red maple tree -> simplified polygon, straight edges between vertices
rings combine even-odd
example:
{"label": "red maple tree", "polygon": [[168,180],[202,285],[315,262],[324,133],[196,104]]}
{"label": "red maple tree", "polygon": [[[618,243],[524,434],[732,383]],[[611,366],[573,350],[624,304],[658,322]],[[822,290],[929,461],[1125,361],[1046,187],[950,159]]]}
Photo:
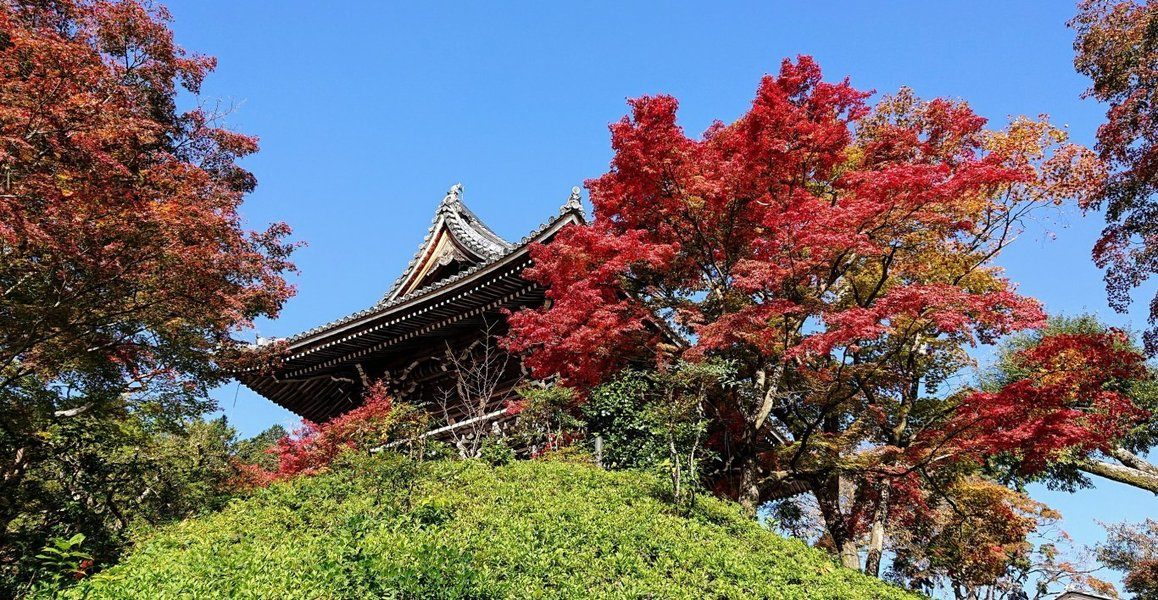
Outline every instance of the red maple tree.
{"label": "red maple tree", "polygon": [[29,375],[48,379],[107,360],[133,380],[144,381],[174,370],[177,357],[205,356],[233,344],[229,335],[258,316],[274,316],[293,291],[281,275],[293,267],[285,260],[293,246],[283,242],[289,228],[279,223],[262,232],[245,231],[237,207],[256,182],[236,161],[258,149],[255,138],[224,129],[201,107],[182,112],[177,108],[178,85],[195,94],[215,60],[186,53],[174,44],[164,9],[135,1],[58,0],[0,3],[0,233],[0,308],[5,316],[0,327],[0,390]]}
{"label": "red maple tree", "polygon": [[[1005,130],[993,130],[964,103],[940,99],[923,102],[906,89],[873,105],[847,81],[827,83],[814,60],[803,55],[762,80],[750,110],[731,124],[715,123],[698,139],[688,138],[676,122],[676,99],[664,96],[633,99],[631,115],[610,126],[614,156],[609,173],[588,182],[595,218],[591,224],[566,228],[549,244],[535,247],[529,277],[547,287],[548,305],[512,315],[509,348],[523,353],[536,376],[556,375],[582,392],[603,382],[650,347],[658,364],[724,359],[738,366],[741,387],[718,390],[710,414],[718,415],[713,443],[724,463],[716,484],[751,510],[789,482],[804,482],[815,496],[827,530],[847,566],[858,566],[856,538],[887,518],[894,483],[938,484],[931,467],[945,465],[943,454],[958,438],[978,431],[955,420],[963,396],[945,393],[946,381],[971,362],[967,348],[1045,322],[1039,303],[1018,293],[992,261],[1017,234],[1023,217],[1037,207],[1089,197],[1102,174],[1100,162],[1044,120],[1016,119]],[[869,571],[879,568],[880,540],[870,546]],[[665,344],[665,328],[682,334],[684,344]]]}
{"label": "red maple tree", "polygon": [[1136,424],[1150,416],[1148,412],[1138,407],[1124,391],[1107,388],[1107,382],[1140,380],[1148,377],[1143,355],[1127,347],[1125,334],[1115,329],[1104,333],[1060,334],[1045,337],[1037,345],[1016,353],[1011,359],[1023,373],[1021,378],[1003,385],[999,391],[969,393],[959,405],[956,420],[945,428],[961,427],[970,430],[970,435],[957,438],[954,448],[976,454],[978,458],[997,452],[1016,452],[1020,458],[1020,469],[1029,472],[1038,471],[1062,452],[1086,454],[1096,451],[1111,452],[1115,441],[1124,435]]}
{"label": "red maple tree", "polygon": [[0,456],[0,526],[19,513],[22,478],[48,449],[40,432],[51,422],[84,413],[87,417],[114,416],[131,409],[163,426],[200,414],[212,406],[207,388],[228,378],[227,362],[243,354],[234,336],[260,316],[275,316],[293,291],[282,275],[292,270],[288,227],[277,223],[262,231],[248,231],[237,209],[256,181],[238,162],[258,149],[255,138],[226,129],[217,116],[201,108],[179,109],[182,93],[195,97],[215,59],[187,53],[174,43],[166,10],[145,0],[4,0],[0,2]]}

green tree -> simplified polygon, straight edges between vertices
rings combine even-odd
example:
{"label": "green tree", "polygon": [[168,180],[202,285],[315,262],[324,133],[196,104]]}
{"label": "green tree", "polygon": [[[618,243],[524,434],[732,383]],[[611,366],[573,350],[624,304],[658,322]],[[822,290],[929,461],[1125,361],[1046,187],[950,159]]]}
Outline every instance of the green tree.
{"label": "green tree", "polygon": [[282,426],[275,424],[253,437],[239,442],[237,446],[236,457],[242,464],[254,465],[266,471],[275,471],[278,466],[278,458],[276,454],[277,443],[290,433]]}
{"label": "green tree", "polygon": [[43,458],[32,464],[17,486],[10,487],[4,502],[14,508],[0,547],[0,589],[12,591],[35,581],[42,573],[36,554],[55,540],[81,534],[83,541],[79,548],[99,567],[110,565],[134,537],[157,525],[221,508],[233,494],[238,472],[236,431],[222,418],[211,420],[191,419],[179,424],[161,424],[123,406],[121,414],[83,414],[54,424],[41,432],[41,444],[46,450]]}
{"label": "green tree", "polygon": [[588,435],[593,439],[597,437],[601,439],[601,463],[605,468],[614,469],[652,468],[662,462],[666,453],[661,440],[655,433],[657,426],[653,413],[647,409],[647,399],[653,390],[653,382],[644,371],[628,370],[592,390],[587,401],[580,408],[585,422]]}
{"label": "green tree", "polygon": [[735,365],[725,361],[710,361],[700,364],[681,361],[665,369],[624,371],[608,382],[593,389],[587,401],[580,408],[585,418],[588,437],[601,437],[602,463],[609,468],[659,468],[670,481],[672,497],[677,505],[690,505],[702,483],[705,465],[711,464],[713,457],[706,443],[711,422],[707,415],[716,409],[712,403],[719,400],[720,391],[735,386]]}

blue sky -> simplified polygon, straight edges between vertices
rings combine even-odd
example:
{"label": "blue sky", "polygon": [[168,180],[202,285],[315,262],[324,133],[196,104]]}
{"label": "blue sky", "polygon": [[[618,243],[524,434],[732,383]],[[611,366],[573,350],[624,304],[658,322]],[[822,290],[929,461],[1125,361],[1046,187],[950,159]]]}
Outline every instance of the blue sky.
{"label": "blue sky", "polygon": [[[776,70],[782,57],[814,55],[831,81],[848,75],[857,87],[887,93],[907,84],[923,97],[945,96],[964,99],[997,126],[1011,115],[1048,113],[1080,142],[1090,143],[1105,107],[1079,97],[1087,82],[1072,70],[1072,33],[1063,26],[1074,10],[1067,0],[963,2],[840,2],[832,1],[737,3],[547,2],[484,3],[412,2],[332,3],[185,0],[168,2],[179,44],[218,57],[220,66],[203,87],[204,100],[232,107],[228,125],[261,138],[263,151],[247,162],[260,184],[243,209],[254,226],[284,219],[308,245],[296,254],[298,295],[287,304],[280,320],[259,324],[262,336],[287,336],[369,306],[385,291],[421,241],[434,209],[450,185],[463,182],[466,202],[499,233],[516,240],[559,208],[572,186],[606,171],[610,157],[607,125],[625,114],[625,98],[666,92],[680,99],[682,125],[698,134],[714,119],[730,121],[746,111],[760,76]],[[1116,315],[1107,308],[1100,275],[1088,257],[1102,221],[1068,206],[1041,213],[1000,261],[1023,292],[1041,299],[1051,313],[1094,312],[1113,324],[1138,328],[1146,324],[1142,304],[1130,315]],[[1106,482],[1097,490],[1068,495],[1035,490],[1036,496],[1064,512],[1068,529],[1079,542],[1092,542],[1101,532],[1092,521],[1138,520],[1158,512],[1154,495]],[[293,424],[293,416],[234,384],[214,394],[232,423],[250,435],[274,423]]]}

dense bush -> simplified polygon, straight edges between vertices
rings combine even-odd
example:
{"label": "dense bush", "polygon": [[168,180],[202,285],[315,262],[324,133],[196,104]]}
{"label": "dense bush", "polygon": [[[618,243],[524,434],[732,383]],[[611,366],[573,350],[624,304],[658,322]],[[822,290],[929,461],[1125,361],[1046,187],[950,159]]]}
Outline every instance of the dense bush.
{"label": "dense bush", "polygon": [[659,421],[646,405],[644,398],[651,393],[654,387],[644,373],[630,371],[594,389],[581,408],[590,437],[600,436],[602,440],[602,459],[604,466],[612,469],[647,468],[661,463],[667,455],[662,438],[654,433],[659,427]]}
{"label": "dense bush", "polygon": [[908,598],[909,594],[850,570],[839,568],[822,552],[782,538],[743,517],[736,505],[708,498],[698,502],[690,514],[682,517],[659,498],[660,480],[633,471],[607,472],[588,465],[551,461],[520,461],[494,469],[481,461],[441,461],[418,463],[393,454],[369,456],[345,453],[328,473],[277,483],[219,513],[172,526],[141,545],[125,562],[65,592],[68,598],[366,598]]}

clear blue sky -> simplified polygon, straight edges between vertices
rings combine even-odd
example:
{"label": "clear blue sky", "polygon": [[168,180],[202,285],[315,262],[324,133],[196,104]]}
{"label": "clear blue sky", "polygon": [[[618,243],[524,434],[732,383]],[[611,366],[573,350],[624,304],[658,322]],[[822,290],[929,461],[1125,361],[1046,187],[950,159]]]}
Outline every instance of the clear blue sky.
{"label": "clear blue sky", "polygon": [[[625,114],[625,98],[667,92],[681,99],[681,122],[690,133],[700,132],[714,119],[730,121],[746,111],[760,76],[776,70],[782,57],[811,53],[831,80],[850,76],[855,86],[887,93],[907,84],[923,97],[946,96],[967,99],[978,112],[1000,125],[1011,115],[1048,113],[1080,142],[1090,143],[1105,107],[1078,98],[1087,83],[1072,68],[1071,32],[1064,26],[1074,7],[1068,0],[957,2],[843,2],[831,1],[735,3],[535,2],[349,2],[341,3],[171,0],[177,38],[184,47],[219,57],[219,68],[204,85],[204,98],[235,105],[228,124],[262,139],[262,152],[247,162],[260,184],[243,209],[254,225],[284,219],[309,246],[297,253],[299,291],[279,320],[260,324],[262,336],[287,336],[372,305],[389,286],[421,241],[434,208],[450,185],[463,182],[466,202],[499,233],[516,240],[557,209],[573,186],[606,171],[610,157],[607,125]],[[1146,323],[1141,304],[1131,315],[1115,315],[1107,308],[1100,276],[1088,257],[1101,222],[1069,206],[1041,214],[1001,261],[1023,292],[1041,299],[1052,313],[1094,312],[1113,324],[1138,328]],[[1064,512],[1068,529],[1080,543],[1094,542],[1101,533],[1092,520],[1138,520],[1158,513],[1155,496],[1106,481],[1097,490],[1068,495],[1035,490],[1035,495]],[[293,416],[235,384],[214,394],[230,420],[247,435],[274,423],[293,424]]]}

